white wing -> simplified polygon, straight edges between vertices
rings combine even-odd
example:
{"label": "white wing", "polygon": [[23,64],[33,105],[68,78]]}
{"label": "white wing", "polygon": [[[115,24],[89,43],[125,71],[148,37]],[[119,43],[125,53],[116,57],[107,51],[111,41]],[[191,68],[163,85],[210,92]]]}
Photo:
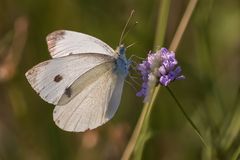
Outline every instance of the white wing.
{"label": "white wing", "polygon": [[[90,53],[92,54],[85,54],[73,55],[52,59],[41,63],[35,66],[31,69],[25,74],[29,82],[34,89],[44,100],[48,102],[56,105],[64,94],[65,92],[69,96],[69,92],[68,87],[77,79],[85,74],[90,70],[96,67],[96,66],[110,62],[113,63],[113,59],[110,57],[105,55]],[[67,99],[61,103],[67,103]]]}
{"label": "white wing", "polygon": [[66,56],[72,54],[93,53],[105,54],[106,55],[117,57],[117,55],[113,49],[105,43],[102,41],[92,36],[77,32],[64,30],[60,30],[49,34],[46,39],[47,39],[48,48],[50,52],[50,54],[53,58]]}
{"label": "white wing", "polygon": [[124,77],[119,77],[114,73],[112,68],[100,76],[97,80],[90,84],[68,103],[64,105],[57,105],[54,110],[53,118],[57,126],[64,130],[69,131],[78,132],[82,132],[88,129],[93,129],[105,123],[113,117],[118,107],[120,102],[123,85]]}

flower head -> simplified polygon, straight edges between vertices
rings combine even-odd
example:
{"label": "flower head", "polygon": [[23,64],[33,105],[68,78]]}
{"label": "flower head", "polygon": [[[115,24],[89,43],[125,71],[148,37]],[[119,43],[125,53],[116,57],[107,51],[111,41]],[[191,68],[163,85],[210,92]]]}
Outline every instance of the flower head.
{"label": "flower head", "polygon": [[171,51],[169,51],[165,48],[162,48],[155,53],[149,53],[147,59],[145,60],[140,64],[139,64],[137,69],[141,72],[142,78],[143,81],[141,90],[137,93],[137,96],[143,96],[145,97],[144,101],[148,101],[148,100],[150,93],[154,86],[160,84],[164,86],[167,86],[172,82],[176,80],[185,79],[185,78],[182,74],[181,76],[181,71],[182,71],[180,66],[177,66],[178,63],[175,57],[175,53]]}

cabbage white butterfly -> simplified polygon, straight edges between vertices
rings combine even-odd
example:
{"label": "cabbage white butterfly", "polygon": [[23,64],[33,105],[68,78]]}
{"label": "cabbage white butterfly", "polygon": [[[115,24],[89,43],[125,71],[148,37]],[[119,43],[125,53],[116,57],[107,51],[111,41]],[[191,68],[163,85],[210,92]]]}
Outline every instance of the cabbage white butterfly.
{"label": "cabbage white butterfly", "polygon": [[128,70],[131,62],[126,58],[125,54],[126,48],[122,45],[119,46],[116,51],[115,51],[105,43],[94,37],[82,33],[64,30],[60,30],[52,33],[47,36],[47,43],[50,54],[53,59],[43,62],[35,66],[26,72],[26,77],[31,86],[39,95],[42,99],[49,103],[56,105],[53,112],[53,118],[57,126],[66,131],[78,132],[82,132],[88,129],[93,129],[105,123],[113,117],[120,103],[121,96],[125,78],[128,74]]}

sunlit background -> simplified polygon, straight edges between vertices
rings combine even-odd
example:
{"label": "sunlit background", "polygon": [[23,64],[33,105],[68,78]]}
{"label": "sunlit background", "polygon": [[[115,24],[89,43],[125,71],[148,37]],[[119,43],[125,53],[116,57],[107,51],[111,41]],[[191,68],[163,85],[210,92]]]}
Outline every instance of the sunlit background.
{"label": "sunlit background", "polygon": [[[99,128],[83,133],[72,133],[63,131],[56,126],[52,118],[52,113],[54,106],[43,101],[34,91],[28,83],[24,75],[27,70],[40,62],[50,59],[45,39],[48,34],[55,30],[62,29],[72,30],[86,33],[99,38],[115,49],[117,47],[122,30],[132,9],[136,10],[131,22],[132,24],[138,21],[137,26],[131,30],[124,41],[126,45],[135,44],[127,50],[127,57],[133,54],[142,57],[146,57],[147,53],[154,48],[162,46],[154,46],[157,20],[161,0],[43,0],[39,1],[33,0],[0,0],[0,145],[0,160],[116,160],[120,158],[130,138],[143,107],[143,99],[135,96],[136,92],[131,86],[125,84],[120,107],[112,120]],[[182,67],[186,80],[176,82],[170,86],[189,115],[200,129],[212,149],[205,149],[199,138],[178,109],[173,99],[165,89],[161,89],[151,115],[151,129],[153,134],[145,144],[142,159],[177,160],[192,160],[205,159],[211,153],[215,159],[229,159],[232,155],[240,153],[240,85],[240,0],[201,0],[197,5],[189,24],[186,30],[176,53],[179,63]],[[169,46],[186,7],[189,0],[172,0],[169,12],[168,23],[164,47]],[[139,85],[131,84],[139,89]]]}

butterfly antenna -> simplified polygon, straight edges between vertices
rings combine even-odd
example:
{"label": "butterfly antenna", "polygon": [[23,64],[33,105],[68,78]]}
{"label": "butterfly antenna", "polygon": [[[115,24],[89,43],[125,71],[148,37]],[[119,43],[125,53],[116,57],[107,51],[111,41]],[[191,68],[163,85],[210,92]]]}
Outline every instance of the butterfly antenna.
{"label": "butterfly antenna", "polygon": [[129,23],[135,11],[133,10],[132,10],[130,15],[125,25],[121,34],[119,42],[119,47],[121,45],[123,38],[124,34]]}
{"label": "butterfly antenna", "polygon": [[128,34],[138,23],[137,21],[131,26],[130,27],[128,30],[124,35],[122,39],[122,41],[126,38]]}

